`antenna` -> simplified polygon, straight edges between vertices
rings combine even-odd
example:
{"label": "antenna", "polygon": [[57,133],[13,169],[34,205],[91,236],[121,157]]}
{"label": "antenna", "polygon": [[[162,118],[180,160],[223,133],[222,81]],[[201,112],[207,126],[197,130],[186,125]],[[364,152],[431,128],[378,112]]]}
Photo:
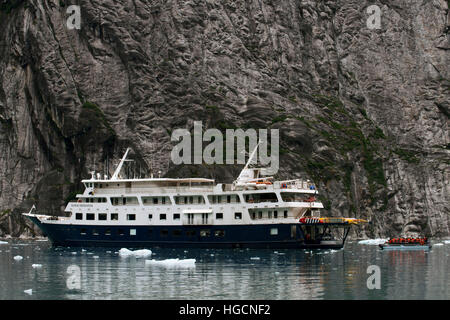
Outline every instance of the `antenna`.
{"label": "antenna", "polygon": [[107,151],[106,160],[106,179],[110,178],[109,177],[109,158],[108,153]]}

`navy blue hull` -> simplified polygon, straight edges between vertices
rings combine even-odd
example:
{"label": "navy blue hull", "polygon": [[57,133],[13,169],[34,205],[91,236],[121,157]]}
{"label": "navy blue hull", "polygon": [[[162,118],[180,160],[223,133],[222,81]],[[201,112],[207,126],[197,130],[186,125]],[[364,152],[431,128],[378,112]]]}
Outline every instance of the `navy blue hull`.
{"label": "navy blue hull", "polygon": [[325,248],[337,249],[342,248],[343,244],[305,244],[301,230],[297,224],[236,225],[219,226],[215,225],[153,226],[102,226],[80,225],[43,224],[33,217],[28,217],[37,225],[55,246],[87,247],[91,246],[100,247],[120,247],[137,248],[141,247],[198,248],[298,248]]}

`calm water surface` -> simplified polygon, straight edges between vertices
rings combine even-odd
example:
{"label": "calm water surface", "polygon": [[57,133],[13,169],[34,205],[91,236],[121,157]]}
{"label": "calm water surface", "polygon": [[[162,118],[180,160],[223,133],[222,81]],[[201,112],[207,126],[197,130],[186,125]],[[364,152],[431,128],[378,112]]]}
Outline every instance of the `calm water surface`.
{"label": "calm water surface", "polygon": [[[0,299],[220,299],[429,299],[450,299],[450,269],[449,264],[450,244],[434,246],[430,252],[414,251],[382,251],[376,246],[348,242],[343,250],[250,250],[231,249],[227,250],[197,249],[152,249],[153,255],[147,258],[121,257],[117,254],[118,249],[100,248],[55,248],[45,241],[18,241],[8,240],[8,244],[0,244]],[[195,268],[152,266],[145,263],[146,259],[164,260],[173,258],[186,259],[196,259]],[[381,289],[368,290],[367,285],[369,265],[378,265],[381,271]],[[81,289],[70,289],[67,283],[74,274],[68,273],[68,268],[74,265],[79,267]],[[18,254],[24,258],[20,262],[14,259]],[[41,264],[42,268],[33,268],[31,264]],[[32,296],[23,292],[32,288]]]}

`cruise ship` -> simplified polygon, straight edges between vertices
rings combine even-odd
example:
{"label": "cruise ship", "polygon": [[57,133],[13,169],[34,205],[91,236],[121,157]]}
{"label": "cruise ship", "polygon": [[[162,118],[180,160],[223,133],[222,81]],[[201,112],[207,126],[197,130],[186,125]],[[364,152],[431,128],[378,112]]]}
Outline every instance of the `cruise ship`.
{"label": "cruise ship", "polygon": [[322,203],[317,199],[318,192],[313,184],[308,180],[297,179],[281,181],[274,181],[265,168],[255,168],[250,165],[255,148],[237,179],[231,184],[216,183],[214,179],[200,178],[154,178],[136,179],[122,178],[120,173],[131,149],[127,149],[111,178],[93,172],[90,179],[82,180],[85,190],[66,206],[64,216],[51,216],[36,213],[34,205],[30,212],[23,214],[39,227],[54,246],[103,247],[127,247],[131,248],[152,247],[241,248],[327,248],[338,249],[343,247],[351,226],[367,222],[361,219],[333,217],[321,217],[320,210],[324,208]]}

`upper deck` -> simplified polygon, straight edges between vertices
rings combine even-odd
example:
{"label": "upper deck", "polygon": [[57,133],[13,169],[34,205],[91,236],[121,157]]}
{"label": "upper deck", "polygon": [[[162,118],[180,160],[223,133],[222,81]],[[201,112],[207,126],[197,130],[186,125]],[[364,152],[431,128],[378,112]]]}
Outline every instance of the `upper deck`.
{"label": "upper deck", "polygon": [[202,178],[170,179],[152,178],[150,179],[137,179],[99,180],[93,179],[81,180],[86,188],[85,194],[95,193],[96,195],[119,194],[151,194],[155,193],[160,194],[197,193],[224,193],[232,191],[250,191],[260,193],[281,190],[284,192],[290,192],[317,193],[315,186],[308,181],[304,181],[300,179],[283,181],[265,182],[260,183],[256,182],[250,182],[244,185],[226,184],[216,184],[215,180]]}
{"label": "upper deck", "polygon": [[163,178],[125,179],[121,178],[120,171],[130,149],[127,150],[114,173],[109,180],[107,176],[101,180],[101,174],[93,172],[91,179],[84,179],[82,182],[86,188],[83,194],[76,197],[99,195],[105,196],[110,195],[152,195],[207,194],[223,194],[229,192],[250,193],[266,193],[275,192],[279,193],[300,192],[304,194],[316,194],[315,186],[308,180],[297,179],[278,181],[274,181],[273,177],[269,177],[265,168],[250,168],[249,165],[254,152],[236,180],[231,184],[217,184],[214,179],[200,178]]}

